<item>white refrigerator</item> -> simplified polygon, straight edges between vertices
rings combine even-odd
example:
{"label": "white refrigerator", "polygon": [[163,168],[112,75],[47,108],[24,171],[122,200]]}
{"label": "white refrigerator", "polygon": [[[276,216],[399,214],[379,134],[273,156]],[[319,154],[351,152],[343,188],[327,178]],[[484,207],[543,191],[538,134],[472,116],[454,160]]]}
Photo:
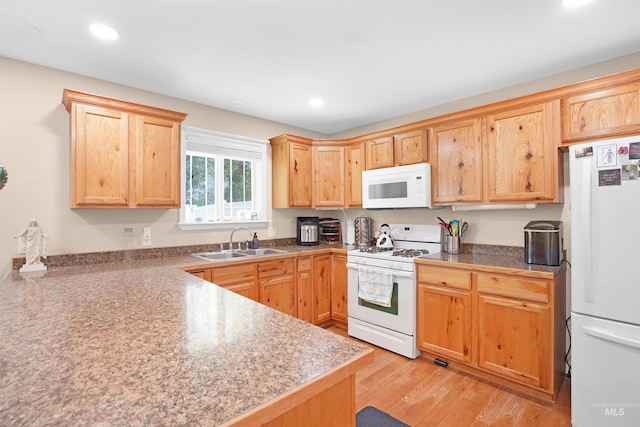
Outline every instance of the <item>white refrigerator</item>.
{"label": "white refrigerator", "polygon": [[640,181],[638,175],[640,156],[640,136],[604,140],[570,147],[571,239],[571,424],[576,427],[640,427]]}

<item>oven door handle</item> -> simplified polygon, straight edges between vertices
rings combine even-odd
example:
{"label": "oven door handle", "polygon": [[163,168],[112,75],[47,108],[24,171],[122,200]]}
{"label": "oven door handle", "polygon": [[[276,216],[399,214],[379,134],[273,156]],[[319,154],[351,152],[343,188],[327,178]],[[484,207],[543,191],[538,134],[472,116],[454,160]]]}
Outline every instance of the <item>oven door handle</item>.
{"label": "oven door handle", "polygon": [[[398,270],[392,270],[392,275],[396,277],[406,277],[411,278],[415,275],[414,274],[413,272]],[[387,270],[386,270],[370,266],[354,264],[352,263],[348,263],[346,264],[347,268],[349,268],[358,270],[361,268],[372,268],[380,270],[389,271]]]}

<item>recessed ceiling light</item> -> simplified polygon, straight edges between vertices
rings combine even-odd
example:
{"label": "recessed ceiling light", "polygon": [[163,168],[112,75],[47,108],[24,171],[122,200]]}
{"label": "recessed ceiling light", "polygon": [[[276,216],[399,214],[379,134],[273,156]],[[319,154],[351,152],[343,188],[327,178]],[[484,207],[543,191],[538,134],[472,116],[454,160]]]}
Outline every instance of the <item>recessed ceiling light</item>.
{"label": "recessed ceiling light", "polygon": [[239,105],[244,105],[247,103],[244,100],[240,99],[233,99],[229,102],[231,102],[231,104],[241,106]]}
{"label": "recessed ceiling light", "polygon": [[309,100],[309,105],[313,107],[320,107],[324,105],[324,101],[323,100],[318,98],[314,98]]}
{"label": "recessed ceiling light", "polygon": [[563,0],[563,5],[568,8],[574,8],[579,7],[591,1],[592,0]]}
{"label": "recessed ceiling light", "polygon": [[104,40],[116,40],[119,36],[118,32],[112,28],[106,25],[100,24],[92,24],[90,27],[90,31],[97,37]]}

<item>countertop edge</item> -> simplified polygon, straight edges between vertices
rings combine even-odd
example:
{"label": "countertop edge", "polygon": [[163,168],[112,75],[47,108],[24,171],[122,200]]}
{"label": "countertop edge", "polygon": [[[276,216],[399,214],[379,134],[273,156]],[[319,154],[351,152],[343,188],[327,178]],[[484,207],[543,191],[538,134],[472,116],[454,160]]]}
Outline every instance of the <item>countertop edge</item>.
{"label": "countertop edge", "polygon": [[295,388],[273,400],[250,410],[239,416],[222,424],[220,427],[231,427],[251,425],[262,425],[274,419],[292,409],[316,395],[320,392],[336,384],[340,381],[354,374],[359,370],[370,364],[374,361],[375,357],[373,348],[357,356],[337,367]]}
{"label": "countertop edge", "polygon": [[451,255],[448,260],[438,259],[415,258],[416,265],[429,265],[478,271],[488,273],[513,274],[535,278],[552,279],[565,272],[566,268],[566,263],[551,268],[547,267],[548,271],[534,269],[537,268],[546,268],[544,267],[530,267],[533,269],[527,269],[515,267],[508,267],[502,266],[460,261],[456,259],[457,255]]}

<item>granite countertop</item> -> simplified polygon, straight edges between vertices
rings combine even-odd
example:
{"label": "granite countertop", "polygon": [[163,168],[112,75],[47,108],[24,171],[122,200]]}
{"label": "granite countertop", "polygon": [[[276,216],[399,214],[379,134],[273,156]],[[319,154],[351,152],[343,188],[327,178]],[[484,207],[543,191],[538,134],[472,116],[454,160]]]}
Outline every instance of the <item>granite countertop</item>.
{"label": "granite countertop", "polygon": [[507,274],[514,274],[524,275],[532,277],[551,278],[563,273],[566,268],[564,262],[559,266],[552,266],[528,264],[524,261],[523,247],[515,247],[484,245],[465,245],[461,254],[450,254],[445,252],[441,252],[422,256],[415,258],[417,264],[428,264],[444,266],[453,266],[457,268],[465,268],[493,273],[500,272]]}
{"label": "granite countertop", "polygon": [[316,378],[371,353],[369,347],[276,311],[195,277],[177,268],[199,263],[193,256],[175,257],[49,268],[46,273],[26,276],[14,271],[0,285],[0,425],[220,425]]}

